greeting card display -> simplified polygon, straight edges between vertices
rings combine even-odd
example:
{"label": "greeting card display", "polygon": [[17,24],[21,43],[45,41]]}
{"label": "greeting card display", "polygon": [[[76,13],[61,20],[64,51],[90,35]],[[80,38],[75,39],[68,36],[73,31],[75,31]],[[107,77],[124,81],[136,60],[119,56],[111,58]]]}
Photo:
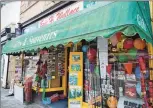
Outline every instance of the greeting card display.
{"label": "greeting card display", "polygon": [[[81,52],[70,52],[70,57],[69,61],[70,59],[69,72],[69,92],[68,107],[71,108],[80,108],[82,107],[83,95],[83,53]],[[77,106],[76,104],[77,102]]]}

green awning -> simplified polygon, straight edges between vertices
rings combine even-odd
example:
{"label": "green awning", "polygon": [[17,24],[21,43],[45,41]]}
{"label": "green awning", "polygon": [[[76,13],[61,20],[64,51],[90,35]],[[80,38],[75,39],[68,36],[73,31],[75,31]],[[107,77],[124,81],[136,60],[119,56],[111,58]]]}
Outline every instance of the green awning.
{"label": "green awning", "polygon": [[69,42],[76,42],[82,40],[82,39],[91,40],[98,36],[102,36],[106,38],[108,38],[118,31],[122,32],[124,35],[128,36],[132,36],[138,33],[142,39],[144,39],[148,42],[152,43],[153,45],[153,39],[151,25],[151,21],[149,7],[149,2],[136,2],[131,1],[133,2],[113,2],[104,6],[100,5],[102,4],[97,4],[97,5],[79,12],[76,14],[69,16],[54,23],[39,29],[33,33],[29,33],[13,39],[12,40],[7,42],[5,46],[3,48],[3,53],[7,53],[31,50],[39,48],[48,47],[52,45],[65,44]]}

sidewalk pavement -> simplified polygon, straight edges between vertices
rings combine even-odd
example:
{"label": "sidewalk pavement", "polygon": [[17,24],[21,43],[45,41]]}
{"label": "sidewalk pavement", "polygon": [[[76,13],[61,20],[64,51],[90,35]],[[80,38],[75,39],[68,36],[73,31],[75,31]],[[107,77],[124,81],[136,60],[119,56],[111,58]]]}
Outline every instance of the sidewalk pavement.
{"label": "sidewalk pavement", "polygon": [[9,89],[5,89],[1,88],[1,107],[0,108],[52,108],[50,107],[41,105],[41,103],[40,102],[36,102],[28,105],[23,104],[19,101],[14,98],[14,96],[7,96],[9,93]]}

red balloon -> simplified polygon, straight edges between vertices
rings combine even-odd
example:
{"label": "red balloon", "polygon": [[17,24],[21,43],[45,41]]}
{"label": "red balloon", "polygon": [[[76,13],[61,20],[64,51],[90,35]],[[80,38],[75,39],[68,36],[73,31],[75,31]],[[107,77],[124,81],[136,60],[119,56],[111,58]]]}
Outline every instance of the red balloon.
{"label": "red balloon", "polygon": [[89,61],[95,61],[97,53],[97,51],[95,50],[96,49],[90,48],[87,53],[87,58],[88,56]]}
{"label": "red balloon", "polygon": [[126,49],[130,49],[134,47],[133,43],[133,39],[126,39],[123,44],[123,48]]}

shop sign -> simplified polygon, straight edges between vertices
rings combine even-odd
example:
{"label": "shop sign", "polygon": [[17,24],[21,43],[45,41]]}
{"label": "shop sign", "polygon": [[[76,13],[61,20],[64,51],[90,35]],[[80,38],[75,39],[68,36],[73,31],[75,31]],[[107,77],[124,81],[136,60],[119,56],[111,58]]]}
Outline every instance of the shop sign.
{"label": "shop sign", "polygon": [[39,21],[39,28],[47,25],[59,20],[68,16],[76,13],[80,11],[81,10],[83,10],[83,2],[81,1],[79,2],[78,2],[74,4],[72,4],[72,5],[65,8],[51,15],[46,18],[43,19]]}
{"label": "shop sign", "polygon": [[17,44],[11,46],[14,48],[15,48],[28,45],[29,44],[34,44],[41,43],[48,40],[54,40],[56,38],[57,32],[58,31],[51,32],[53,31],[51,31],[47,33],[36,37],[34,36],[28,37],[30,38],[25,38],[24,41],[19,41],[15,43]]}

